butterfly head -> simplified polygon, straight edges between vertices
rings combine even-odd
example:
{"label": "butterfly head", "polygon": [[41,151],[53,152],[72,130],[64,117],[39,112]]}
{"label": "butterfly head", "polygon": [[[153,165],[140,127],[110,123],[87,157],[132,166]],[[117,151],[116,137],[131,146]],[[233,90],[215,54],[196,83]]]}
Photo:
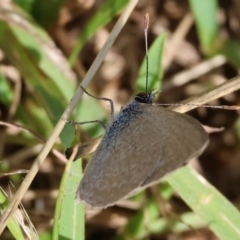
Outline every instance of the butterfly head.
{"label": "butterfly head", "polygon": [[154,94],[152,92],[148,93],[141,92],[139,93],[135,96],[135,101],[139,102],[140,103],[152,104],[154,101]]}

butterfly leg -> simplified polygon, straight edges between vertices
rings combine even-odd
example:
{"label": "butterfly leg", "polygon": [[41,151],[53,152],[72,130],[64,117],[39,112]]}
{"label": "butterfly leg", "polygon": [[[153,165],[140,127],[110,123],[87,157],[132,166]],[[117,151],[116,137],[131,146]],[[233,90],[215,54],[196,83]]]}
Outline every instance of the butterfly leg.
{"label": "butterfly leg", "polygon": [[114,105],[112,100],[108,98],[100,97],[93,96],[93,95],[86,91],[86,89],[84,89],[81,85],[82,90],[89,96],[99,100],[109,101],[111,108],[111,116],[113,119],[114,111]]}
{"label": "butterfly leg", "polygon": [[99,123],[106,131],[106,126],[102,121],[98,120],[88,121],[80,122],[76,122],[69,120],[65,120],[66,122],[74,125],[81,125],[91,123]]}

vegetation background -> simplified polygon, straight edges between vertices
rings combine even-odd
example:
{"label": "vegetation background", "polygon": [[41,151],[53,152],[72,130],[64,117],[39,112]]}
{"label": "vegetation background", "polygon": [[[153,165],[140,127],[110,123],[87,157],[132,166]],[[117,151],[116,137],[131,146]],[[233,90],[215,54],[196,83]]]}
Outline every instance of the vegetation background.
{"label": "vegetation background", "polygon": [[[196,172],[187,167],[164,181],[158,187],[148,189],[129,200],[125,200],[113,207],[101,211],[85,208],[85,214],[83,205],[74,203],[74,194],[81,177],[81,161],[75,161],[72,166],[66,164],[63,154],[66,148],[72,146],[77,142],[84,143],[104,133],[103,129],[97,124],[83,125],[76,134],[73,126],[67,124],[54,147],[55,151],[50,154],[39,169],[28,190],[21,200],[22,206],[10,220],[0,239],[179,239],[240,239],[240,216],[238,210],[240,206],[240,125],[239,112],[216,109],[198,108],[189,113],[203,124],[213,127],[209,132],[224,127],[223,131],[210,134],[210,144],[201,156],[190,163]],[[1,214],[5,211],[35,159],[60,117],[109,35],[122,12],[133,1],[95,0],[51,0],[47,1],[35,0],[1,0],[0,6],[0,160]],[[229,91],[221,91],[221,98],[215,96],[209,105],[240,105],[239,84],[238,74],[240,63],[240,3],[236,0],[160,0],[151,1],[139,0],[137,4],[96,74],[87,89],[96,96],[104,96],[112,99],[117,110],[129,102],[137,91],[144,91],[145,83],[145,47],[143,29],[143,17],[147,11],[150,17],[149,36],[149,89],[162,90],[156,101],[163,103],[176,103],[190,97],[198,102],[198,94],[222,84],[235,83]],[[74,112],[71,119],[77,121],[83,121],[99,119],[106,122],[109,117],[109,105],[102,101],[97,101],[84,95]],[[199,172],[208,182],[199,177]]]}

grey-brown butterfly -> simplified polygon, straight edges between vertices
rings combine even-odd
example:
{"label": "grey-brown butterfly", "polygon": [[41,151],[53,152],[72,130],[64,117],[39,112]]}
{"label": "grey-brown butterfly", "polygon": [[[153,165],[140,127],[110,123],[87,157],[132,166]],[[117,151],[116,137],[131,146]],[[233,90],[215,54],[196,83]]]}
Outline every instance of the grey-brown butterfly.
{"label": "grey-brown butterfly", "polygon": [[[77,190],[76,198],[94,207],[103,208],[113,205],[120,200],[131,196],[140,190],[158,182],[165,175],[181,166],[193,158],[199,156],[204,150],[208,143],[208,135],[197,120],[189,116],[175,112],[154,104],[154,93],[148,93],[146,89],[146,93],[141,93],[137,94],[134,100],[122,109],[119,114],[112,118],[100,143],[87,165],[82,179]],[[145,15],[145,37],[148,25],[148,17]]]}
{"label": "grey-brown butterfly", "polygon": [[166,174],[176,169],[191,159],[200,155],[206,147],[208,143],[208,135],[199,122],[190,116],[171,111],[162,107],[158,106],[153,103],[153,95],[151,94],[138,94],[135,98],[135,100],[122,109],[107,129],[97,149],[89,161],[86,168],[82,179],[78,188],[76,198],[94,207],[104,208],[114,204],[118,201],[134,194],[141,189],[158,182]]}

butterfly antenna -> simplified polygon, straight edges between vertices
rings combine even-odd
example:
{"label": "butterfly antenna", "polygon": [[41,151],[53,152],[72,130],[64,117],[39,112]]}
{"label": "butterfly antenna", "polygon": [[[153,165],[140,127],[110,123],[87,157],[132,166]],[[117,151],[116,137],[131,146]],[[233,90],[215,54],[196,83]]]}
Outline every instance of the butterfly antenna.
{"label": "butterfly antenna", "polygon": [[216,109],[233,110],[240,110],[240,106],[234,105],[204,105],[200,104],[182,103],[160,103],[155,105],[164,106],[188,106],[196,108],[211,108]]}
{"label": "butterfly antenna", "polygon": [[149,15],[147,12],[144,17],[144,33],[145,39],[146,55],[146,93],[148,93],[148,35],[149,19]]}

